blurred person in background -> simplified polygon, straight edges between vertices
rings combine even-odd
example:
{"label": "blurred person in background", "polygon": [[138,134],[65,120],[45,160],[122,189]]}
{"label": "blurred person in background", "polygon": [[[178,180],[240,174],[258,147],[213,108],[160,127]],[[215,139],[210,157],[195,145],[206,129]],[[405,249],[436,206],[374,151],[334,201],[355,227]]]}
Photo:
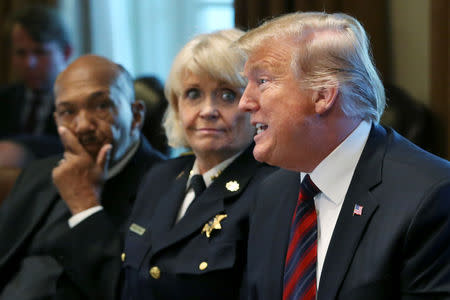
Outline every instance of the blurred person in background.
{"label": "blurred person in background", "polygon": [[154,148],[163,153],[169,156],[170,150],[162,124],[164,113],[167,107],[167,101],[164,94],[164,87],[160,80],[155,76],[142,76],[135,79],[134,83],[136,99],[143,101],[146,107],[144,123],[142,129],[142,133],[149,141]]}
{"label": "blurred person in background", "polygon": [[17,83],[0,87],[0,137],[13,136],[20,134],[41,135],[47,134],[52,135],[57,135],[55,123],[52,115],[54,107],[52,88],[57,75],[65,68],[72,53],[72,45],[66,28],[59,15],[54,9],[43,6],[29,6],[15,13],[8,22],[10,35],[11,55],[11,64]]}
{"label": "blurred person in background", "polygon": [[[0,86],[0,139],[4,146],[0,147],[0,160],[9,160],[8,164],[16,168],[23,168],[35,158],[43,158],[61,152],[63,148],[57,134],[55,122],[53,118],[54,104],[52,89],[56,77],[66,66],[72,53],[72,46],[67,29],[56,10],[50,7],[34,5],[26,7],[14,13],[7,24],[11,51],[11,66],[17,83]],[[25,159],[11,160],[10,152],[6,151],[12,147],[19,147],[21,152],[32,154]]]}
{"label": "blurred person in background", "polygon": [[437,116],[425,105],[414,98],[401,88],[392,84],[385,84],[387,102],[385,111],[382,116],[380,123],[391,127],[408,139],[420,147],[436,155],[443,155],[443,151],[442,146],[445,132]]}

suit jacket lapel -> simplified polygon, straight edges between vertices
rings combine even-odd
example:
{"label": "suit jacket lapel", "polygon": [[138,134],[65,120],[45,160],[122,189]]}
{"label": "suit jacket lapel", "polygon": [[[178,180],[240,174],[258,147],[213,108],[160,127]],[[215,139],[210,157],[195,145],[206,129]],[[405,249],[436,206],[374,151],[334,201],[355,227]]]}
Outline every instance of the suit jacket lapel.
{"label": "suit jacket lapel", "polygon": [[268,225],[276,232],[272,234],[273,238],[267,246],[271,248],[269,261],[270,261],[268,270],[264,270],[264,282],[268,282],[264,286],[269,287],[273,286],[273,278],[278,279],[278,289],[268,289],[264,291],[264,295],[271,295],[264,299],[280,299],[282,296],[285,261],[289,240],[290,229],[293,215],[297,202],[300,185],[300,176],[298,172],[294,172],[283,170],[277,172],[283,172],[283,176],[280,178],[280,182],[279,186],[284,188],[275,195],[276,199],[272,199],[269,201],[276,201],[279,203],[275,211],[268,212],[268,214],[273,214],[277,218],[267,218],[268,220],[272,220],[276,223]]}
{"label": "suit jacket lapel", "polygon": [[[252,157],[250,159],[252,146],[250,147],[224,170],[220,176],[205,190],[201,196],[194,200],[188,209],[185,216],[167,233],[160,244],[155,239],[153,254],[181,240],[196,231],[200,234],[203,226],[216,215],[224,211],[226,201],[231,198],[235,199],[235,197],[241,193],[254,173],[258,164]],[[181,201],[176,205],[176,210],[172,205],[168,210],[174,210],[176,214],[166,215],[167,219],[174,220],[179,208]],[[235,190],[228,184],[234,181],[239,184],[239,189]],[[167,202],[176,202],[172,200],[177,198],[173,198],[169,195]],[[156,220],[154,227],[162,220]],[[184,190],[180,198],[184,199]],[[185,187],[186,181],[184,181],[184,189]],[[157,211],[163,212],[163,209]]]}
{"label": "suit jacket lapel", "polygon": [[102,205],[108,213],[112,220],[118,225],[122,224],[129,214],[137,193],[138,187],[141,181],[149,167],[154,161],[150,156],[151,147],[146,140],[142,136],[140,145],[137,151],[124,168],[119,174],[107,181],[103,189],[102,198]]}
{"label": "suit jacket lapel", "polygon": [[161,196],[151,218],[151,224],[149,227],[152,231],[151,237],[152,241],[152,245],[161,245],[161,237],[166,237],[173,226],[177,216],[179,208],[184,198],[185,194],[187,181],[189,177],[189,171],[192,169],[193,161],[192,159],[182,171],[177,174],[174,174],[174,180],[169,180],[168,184],[171,186],[167,188],[168,192]]}
{"label": "suit jacket lapel", "polygon": [[[381,126],[373,125],[369,138],[358,163],[339,215],[327,252],[320,281],[318,293],[318,299],[322,300],[335,299],[349,267],[355,252],[366,228],[370,221],[371,217],[378,207],[378,203],[371,193],[371,189],[381,182],[382,163],[385,151],[386,137],[386,132]],[[362,215],[353,215],[355,204],[363,206],[363,211]]]}

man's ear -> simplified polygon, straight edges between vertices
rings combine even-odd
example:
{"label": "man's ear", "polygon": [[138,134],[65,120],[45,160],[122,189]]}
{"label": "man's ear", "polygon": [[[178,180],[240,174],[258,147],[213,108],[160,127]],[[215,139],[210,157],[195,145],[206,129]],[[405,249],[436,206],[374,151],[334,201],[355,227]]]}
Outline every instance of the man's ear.
{"label": "man's ear", "polygon": [[144,123],[145,118],[145,114],[146,108],[145,103],[141,100],[136,100],[132,105],[133,122],[132,123],[132,130],[137,129],[140,131]]}
{"label": "man's ear", "polygon": [[335,86],[331,87],[323,88],[321,89],[313,92],[313,99],[315,106],[315,112],[318,114],[323,114],[331,109],[334,104],[336,103],[338,92],[338,88]]}

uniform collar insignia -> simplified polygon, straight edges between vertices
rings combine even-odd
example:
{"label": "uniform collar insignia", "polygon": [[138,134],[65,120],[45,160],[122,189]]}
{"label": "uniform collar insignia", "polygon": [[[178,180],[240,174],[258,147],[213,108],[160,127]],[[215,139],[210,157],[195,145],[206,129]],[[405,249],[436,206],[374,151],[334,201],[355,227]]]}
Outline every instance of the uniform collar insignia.
{"label": "uniform collar insignia", "polygon": [[230,192],[235,192],[239,190],[240,186],[238,182],[234,180],[230,181],[228,181],[225,186],[227,190],[232,191]]}
{"label": "uniform collar insignia", "polygon": [[221,175],[222,171],[221,170],[217,172],[217,173],[210,177],[211,181],[214,181]]}

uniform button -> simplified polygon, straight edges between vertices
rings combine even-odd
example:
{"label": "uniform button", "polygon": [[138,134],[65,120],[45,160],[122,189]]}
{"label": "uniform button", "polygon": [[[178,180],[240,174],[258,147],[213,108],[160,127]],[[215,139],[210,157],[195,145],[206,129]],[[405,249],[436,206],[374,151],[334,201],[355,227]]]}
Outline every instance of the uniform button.
{"label": "uniform button", "polygon": [[159,279],[161,275],[160,269],[156,266],[153,266],[150,270],[149,272],[152,278],[157,279]]}
{"label": "uniform button", "polygon": [[122,262],[124,262],[126,257],[126,255],[127,254],[123,253],[122,252],[121,257]]}
{"label": "uniform button", "polygon": [[199,269],[203,271],[204,270],[208,267],[208,263],[206,262],[201,262],[199,265]]}

